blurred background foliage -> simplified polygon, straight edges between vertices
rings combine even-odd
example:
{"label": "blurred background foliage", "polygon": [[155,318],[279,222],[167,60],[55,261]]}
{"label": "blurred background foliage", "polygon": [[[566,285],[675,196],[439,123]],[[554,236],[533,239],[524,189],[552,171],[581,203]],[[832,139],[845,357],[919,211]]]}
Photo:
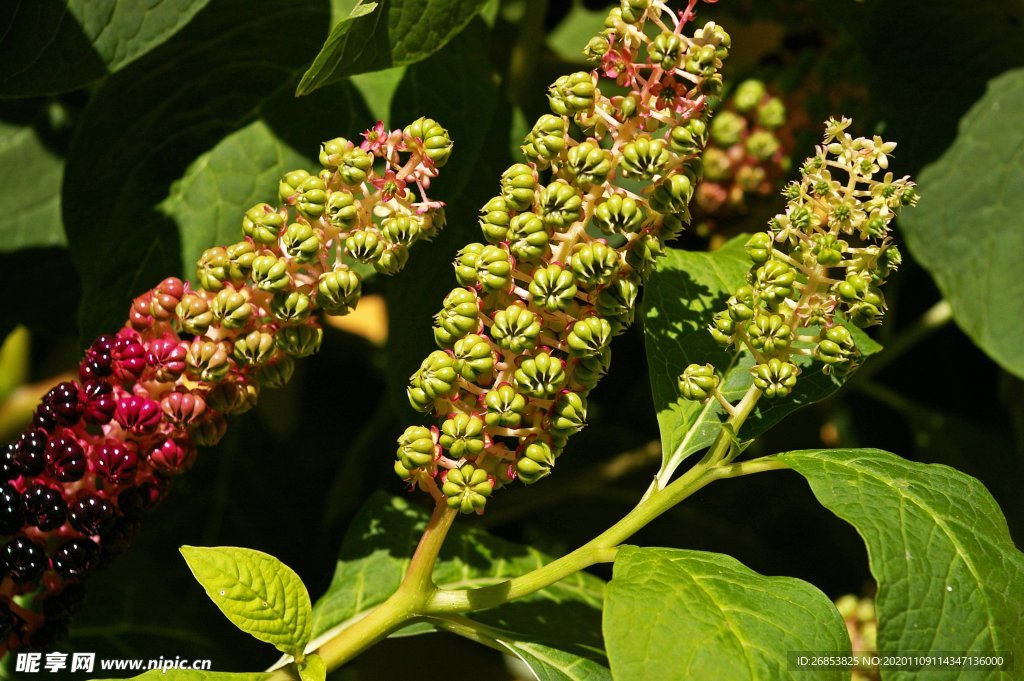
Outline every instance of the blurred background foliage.
{"label": "blurred background foliage", "polygon": [[[38,397],[75,367],[83,343],[122,324],[132,296],[170,275],[193,276],[189,265],[203,248],[236,239],[242,212],[256,201],[273,200],[278,176],[294,167],[314,168],[319,141],[340,135],[353,137],[379,119],[396,128],[424,114],[442,121],[455,141],[455,154],[434,189],[449,204],[447,229],[434,243],[418,247],[401,277],[367,282],[357,315],[333,321],[320,355],[301,363],[288,389],[266,392],[257,409],[235,420],[222,444],[206,452],[147,521],[132,550],[89,583],[89,597],[65,648],[121,657],[210,657],[216,670],[248,670],[271,662],[261,645],[234,630],[197,587],[176,550],[181,544],[246,546],[275,554],[304,578],[314,598],[327,586],[346,525],[374,489],[403,494],[391,467],[394,437],[416,417],[405,404],[404,381],[431,347],[430,317],[454,282],[449,262],[460,245],[477,238],[476,216],[534,119],[546,110],[545,87],[559,75],[586,67],[580,49],[598,29],[610,3],[599,0],[512,0],[444,3],[445,23],[416,27],[426,0],[383,0],[388,25],[354,26],[325,86],[297,99],[294,91],[331,31],[357,4],[351,0],[174,0],[140,13],[114,1],[39,0],[0,7],[0,388],[0,439],[6,440],[26,423]],[[921,175],[922,204],[902,230],[905,264],[889,288],[890,315],[874,335],[890,349],[870,361],[838,395],[796,413],[753,445],[758,453],[824,446],[877,446],[919,461],[946,463],[983,480],[1003,507],[1017,543],[1024,541],[1024,342],[1024,285],[1017,263],[1024,248],[1023,166],[1024,3],[1014,0],[965,3],[948,0],[725,0],[699,6],[698,21],[715,20],[731,33],[734,48],[725,72],[728,87],[758,77],[785,103],[788,114],[781,136],[796,162],[810,153],[825,116],[852,115],[856,134],[881,134],[900,143],[893,164],[896,174]],[[617,340],[612,372],[591,395],[590,426],[574,440],[554,477],[500,494],[482,517],[463,520],[555,554],[578,545],[628,511],[646,486],[661,454],[639,327]],[[871,591],[865,553],[852,528],[818,509],[805,483],[793,475],[749,477],[709,489],[642,532],[637,543],[728,552],[760,573],[797,575],[833,596]],[[421,679],[449,677],[448,671],[424,669],[419,660],[440,645],[459,645],[461,660],[489,679],[515,678],[496,653],[435,634],[386,642],[334,676],[347,679],[396,678],[413,667]],[[739,208],[705,216],[677,247],[713,249],[731,234],[759,230],[782,203],[777,191],[788,175],[780,166],[766,192],[751,193]]]}

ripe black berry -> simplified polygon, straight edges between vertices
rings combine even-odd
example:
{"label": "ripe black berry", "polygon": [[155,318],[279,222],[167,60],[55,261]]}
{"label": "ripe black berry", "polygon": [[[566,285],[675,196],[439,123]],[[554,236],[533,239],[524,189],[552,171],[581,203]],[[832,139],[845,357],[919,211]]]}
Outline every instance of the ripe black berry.
{"label": "ripe black berry", "polygon": [[46,455],[47,471],[55,479],[62,482],[72,482],[82,479],[86,469],[86,460],[84,450],[70,430],[64,430],[63,432],[50,437],[47,443],[45,451]]}
{"label": "ripe black berry", "polygon": [[41,545],[25,537],[16,537],[5,545],[0,551],[0,567],[17,583],[23,583],[36,581],[48,567],[48,559]]}
{"label": "ripe black berry", "polygon": [[70,505],[68,513],[71,526],[83,534],[89,536],[99,535],[110,529],[115,519],[115,511],[113,505],[100,497],[89,495],[78,500]]}
{"label": "ripe black berry", "polygon": [[12,535],[20,530],[24,521],[22,506],[22,497],[12,485],[4,484],[0,486],[0,534],[7,535]]}
{"label": "ripe black berry", "polygon": [[25,512],[25,522],[35,526],[44,531],[48,531],[58,528],[65,522],[67,514],[67,506],[60,491],[38,483],[26,489],[23,496],[23,501]]}
{"label": "ripe black berry", "polygon": [[69,426],[76,424],[81,416],[83,409],[77,384],[71,381],[65,381],[52,388],[42,401],[52,409],[56,422],[62,425]]}
{"label": "ripe black berry", "polygon": [[15,456],[15,462],[21,475],[29,477],[39,475],[45,469],[46,461],[45,453],[48,436],[46,432],[37,428],[24,432],[19,439]]}
{"label": "ripe black berry", "polygon": [[62,576],[68,579],[75,578],[80,579],[85,577],[95,564],[99,554],[98,546],[90,539],[80,538],[82,539],[72,539],[63,543],[52,555],[52,562],[54,570]]}
{"label": "ripe black berry", "polygon": [[16,462],[17,443],[13,442],[4,446],[0,451],[0,480],[5,482],[14,479],[20,475]]}

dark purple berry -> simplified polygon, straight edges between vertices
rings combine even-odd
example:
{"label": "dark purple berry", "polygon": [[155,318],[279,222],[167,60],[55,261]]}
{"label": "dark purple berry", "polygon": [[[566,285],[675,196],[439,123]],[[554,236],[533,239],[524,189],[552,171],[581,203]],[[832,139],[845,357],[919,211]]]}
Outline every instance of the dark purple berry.
{"label": "dark purple berry", "polygon": [[56,420],[56,416],[51,406],[47,404],[41,404],[36,410],[33,415],[32,422],[32,426],[47,432],[52,432],[57,427]]}
{"label": "dark purple berry", "polygon": [[46,465],[46,448],[48,437],[46,432],[38,428],[26,431],[19,438],[15,455],[15,462],[21,475],[31,477],[42,473]]}
{"label": "dark purple berry", "polygon": [[111,440],[94,447],[92,451],[97,473],[105,480],[116,486],[128,484],[135,480],[138,463],[138,457],[134,450],[120,442]]}
{"label": "dark purple berry", "polygon": [[0,481],[6,482],[15,478],[20,475],[16,461],[17,445],[15,441],[4,446],[0,453]]}
{"label": "dark purple berry", "polygon": [[80,397],[78,385],[72,381],[65,381],[52,388],[45,396],[43,402],[51,408],[57,423],[66,426],[75,425],[79,420],[83,411],[83,407]]}
{"label": "dark purple berry", "polygon": [[85,577],[95,564],[99,554],[98,546],[90,539],[72,539],[63,543],[51,556],[54,570],[63,577],[67,579],[80,579]]}
{"label": "dark purple berry", "polygon": [[101,498],[93,495],[88,495],[71,504],[68,511],[69,521],[72,526],[84,535],[91,536],[102,534],[111,528],[115,519],[115,510],[112,504]]}
{"label": "dark purple berry", "polygon": [[134,487],[125,490],[118,495],[118,509],[121,514],[129,518],[138,518],[154,509],[160,502],[169,484],[169,480],[163,486],[151,481],[144,482]]}
{"label": "dark purple berry", "polygon": [[82,391],[85,403],[83,417],[87,422],[100,425],[108,423],[112,418],[116,404],[112,388],[109,383],[99,380],[87,380],[83,385]]}
{"label": "dark purple berry", "polygon": [[23,495],[23,503],[25,511],[25,522],[35,526],[44,531],[48,531],[58,528],[65,522],[67,514],[67,506],[60,491],[38,483],[26,489]]}
{"label": "dark purple berry", "polygon": [[22,497],[12,485],[4,484],[0,486],[0,534],[7,535],[12,535],[20,530],[24,522],[24,517],[22,507]]}
{"label": "dark purple berry", "polygon": [[[67,619],[78,611],[83,603],[85,595],[85,586],[79,582],[68,583],[59,593],[52,594],[43,601],[43,613],[47,618],[62,619]],[[98,548],[94,544],[93,549],[98,552]]]}
{"label": "dark purple berry", "polygon": [[8,542],[0,551],[0,567],[17,583],[35,582],[41,576],[48,566],[48,560],[42,546],[36,542],[24,537],[19,536]]}
{"label": "dark purple berry", "polygon": [[73,482],[81,479],[84,475],[86,468],[85,452],[72,431],[66,429],[62,432],[50,437],[46,446],[46,465],[48,473],[57,480],[63,482]]}

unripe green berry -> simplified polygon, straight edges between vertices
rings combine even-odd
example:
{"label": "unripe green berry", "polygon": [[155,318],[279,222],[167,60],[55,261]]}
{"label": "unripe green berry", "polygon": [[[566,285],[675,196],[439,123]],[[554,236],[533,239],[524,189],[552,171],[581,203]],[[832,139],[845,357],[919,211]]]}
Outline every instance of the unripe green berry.
{"label": "unripe green berry", "polygon": [[254,257],[250,277],[255,285],[260,289],[272,292],[281,291],[291,286],[291,281],[288,271],[287,262],[271,254],[265,254]]}
{"label": "unripe green berry", "polygon": [[537,121],[521,148],[524,154],[533,161],[544,167],[552,160],[560,156],[566,150],[566,122],[564,118],[545,113]]}
{"label": "unripe green berry", "polygon": [[752,319],[755,313],[754,305],[753,292],[749,286],[742,286],[726,301],[728,315],[730,319],[736,322],[744,322]]}
{"label": "unripe green berry", "polygon": [[700,153],[707,141],[707,125],[702,119],[691,119],[684,124],[672,128],[669,135],[669,145],[671,150],[677,153],[688,156]]}
{"label": "unripe green berry", "polygon": [[279,234],[284,225],[284,218],[271,206],[265,203],[261,203],[252,207],[246,212],[242,222],[243,233],[258,243],[266,245],[273,245],[277,243]]}
{"label": "unripe green berry", "polygon": [[603,56],[609,51],[610,47],[608,36],[603,32],[592,37],[584,48],[583,53],[587,60],[593,64],[598,64]]}
{"label": "unripe green berry", "polygon": [[538,440],[534,440],[525,446],[516,462],[517,476],[524,484],[532,484],[551,473],[557,454],[548,443]]}
{"label": "unripe green berry", "polygon": [[440,445],[449,452],[450,457],[458,459],[479,454],[484,448],[484,438],[483,434],[484,424],[480,418],[463,413],[458,413],[451,416],[442,423],[439,441]]}
{"label": "unripe green berry", "polygon": [[769,131],[763,130],[759,130],[754,132],[748,136],[744,143],[748,153],[759,161],[763,162],[767,161],[777,154],[781,148],[781,143],[775,135]]}
{"label": "unripe green berry", "polygon": [[281,239],[281,246],[283,254],[288,258],[300,263],[306,263],[313,262],[318,256],[321,244],[319,236],[309,224],[303,223],[294,223],[289,225]]}
{"label": "unripe green berry", "polygon": [[663,213],[678,213],[685,214],[694,191],[693,183],[687,175],[682,173],[674,173],[662,179],[655,187],[651,194],[649,202],[651,209]]}
{"label": "unripe green berry", "polygon": [[506,241],[511,217],[509,203],[501,196],[490,199],[481,210],[480,226],[485,238],[494,245]]}
{"label": "unripe green berry", "polygon": [[548,100],[553,113],[560,115],[572,115],[577,113],[593,111],[597,92],[592,75],[587,72],[578,72],[560,77],[549,87]]}
{"label": "unripe green berry", "polygon": [[541,352],[533,356],[525,357],[514,373],[514,380],[517,389],[528,396],[544,399],[549,399],[558,393],[564,386],[567,381],[562,361],[546,352]]}
{"label": "unripe green berry", "polygon": [[278,197],[281,203],[292,205],[294,204],[302,184],[312,177],[306,170],[298,169],[285,174],[279,182],[279,188]]}
{"label": "unripe green berry", "polygon": [[337,170],[343,156],[355,146],[352,142],[344,138],[339,137],[325,142],[321,146],[319,156],[319,160],[322,166],[328,170]]}
{"label": "unripe green berry", "polygon": [[272,388],[282,388],[289,382],[294,371],[294,362],[291,357],[279,354],[274,361],[258,368],[256,376],[262,385]]}
{"label": "unripe green berry", "polygon": [[467,463],[462,465],[459,469],[447,471],[442,488],[442,492],[447,498],[447,504],[450,508],[457,509],[464,513],[482,512],[486,504],[487,499],[493,491],[493,483],[486,471]]}
{"label": "unripe green berry", "polygon": [[296,212],[309,220],[315,220],[324,214],[327,197],[326,187],[323,180],[318,177],[310,177],[297,187],[297,195],[295,203]]}
{"label": "unripe green berry", "polygon": [[428,157],[437,168],[445,165],[450,157],[453,145],[448,133],[438,122],[429,118],[421,117],[406,127],[403,131],[409,145],[408,140],[417,139],[421,140],[424,155]]}
{"label": "unripe green berry", "polygon": [[769,260],[773,247],[773,242],[770,234],[766,232],[760,232],[751,236],[744,246],[744,249],[753,262],[757,264],[763,264]]}
{"label": "unripe green berry", "polygon": [[715,115],[712,120],[710,130],[711,138],[718,147],[727,148],[739,142],[742,138],[747,126],[745,119],[741,116],[730,111],[724,111]]}
{"label": "unripe green berry", "polygon": [[762,81],[754,79],[748,79],[738,85],[733,95],[732,100],[733,105],[737,111],[744,113],[748,112],[757,107],[768,91]]}
{"label": "unripe green berry", "polygon": [[253,308],[249,301],[249,293],[246,289],[236,290],[230,287],[226,287],[217,293],[210,305],[210,310],[213,316],[225,329],[234,330],[244,327],[253,314]]}
{"label": "unripe green berry", "polygon": [[580,320],[574,323],[566,338],[566,344],[570,353],[576,357],[589,357],[597,355],[611,342],[612,328],[609,322],[601,317],[591,316]]}
{"label": "unripe green berry", "polygon": [[811,252],[816,258],[818,263],[826,267],[833,267],[839,264],[842,260],[843,256],[847,249],[847,243],[830,234],[820,234],[814,236]]}
{"label": "unripe green berry", "polygon": [[535,199],[536,183],[536,178],[532,169],[527,164],[517,163],[510,167],[501,176],[501,195],[508,207],[516,211],[525,211],[531,208]]}
{"label": "unripe green berry", "polygon": [[691,364],[686,367],[678,379],[678,387],[681,394],[686,400],[703,401],[709,398],[720,383],[720,378],[715,371],[714,366],[709,363],[704,365]]}
{"label": "unripe green berry", "polygon": [[642,277],[646,277],[654,268],[658,259],[665,254],[664,245],[656,235],[649,233],[645,233],[635,238],[626,253],[626,262],[634,271]]}
{"label": "unripe green berry", "polygon": [[346,268],[340,268],[320,274],[317,284],[316,304],[328,314],[333,315],[345,315],[355,308],[361,296],[361,280],[358,274]]}
{"label": "unripe green berry", "polygon": [[175,309],[175,314],[185,332],[198,336],[204,335],[214,320],[213,314],[209,311],[209,306],[205,298],[195,292],[189,292],[184,295]]}
{"label": "unripe green berry", "polygon": [[259,385],[255,383],[237,377],[219,383],[208,392],[205,398],[208,406],[225,415],[240,415],[250,410],[256,405],[259,395]]}
{"label": "unripe green berry", "polygon": [[275,318],[288,324],[300,323],[306,320],[313,310],[313,305],[308,295],[299,291],[289,290],[283,290],[276,293],[271,300],[271,312]]}
{"label": "unripe green berry", "polygon": [[186,353],[186,373],[190,378],[207,383],[214,383],[222,380],[231,368],[228,349],[224,343],[209,340],[202,338],[196,338],[190,344]]}
{"label": "unripe green berry", "polygon": [[296,358],[301,358],[314,354],[319,350],[322,340],[323,330],[318,326],[301,325],[297,326],[290,326],[282,328],[277,331],[276,340],[278,347],[285,353]]}
{"label": "unripe green berry", "polygon": [[645,134],[624,145],[621,149],[620,168],[624,177],[642,179],[649,179],[660,172],[671,158],[664,141],[659,139],[652,139]]}
{"label": "unripe green berry", "polygon": [[746,331],[752,347],[769,355],[781,350],[788,348],[792,335],[790,327],[786,324],[782,316],[778,315],[756,314]]}
{"label": "unripe green berry", "polygon": [[609,370],[611,359],[611,347],[605,347],[599,354],[589,357],[572,360],[572,383],[586,390],[592,389]]}
{"label": "unripe green berry", "polygon": [[722,311],[715,314],[711,324],[708,328],[713,339],[718,343],[724,346],[730,345],[735,341],[736,324],[730,315],[728,311]]}
{"label": "unripe green berry", "polygon": [[240,336],[235,340],[232,354],[235,360],[241,365],[263,366],[274,356],[276,347],[274,334],[261,330],[254,330],[244,336]]}
{"label": "unripe green berry", "polygon": [[458,288],[451,291],[444,300],[443,308],[435,317],[434,338],[440,347],[449,347],[457,340],[478,329],[479,325],[479,307],[477,297],[475,293],[465,288]]}
{"label": "unripe green berry", "polygon": [[516,302],[503,310],[497,311],[494,315],[490,333],[491,337],[498,346],[511,352],[518,354],[535,347],[541,328],[540,320],[520,302]]}
{"label": "unripe green berry", "polygon": [[577,392],[565,391],[554,402],[548,414],[549,426],[553,435],[560,437],[566,437],[581,430],[586,425],[587,407],[585,398]]}
{"label": "unripe green berry", "polygon": [[376,230],[355,230],[345,239],[345,248],[349,255],[360,262],[370,264],[376,262],[384,251],[387,245],[379,236]]}
{"label": "unripe green berry", "polygon": [[529,288],[533,304],[549,312],[561,311],[566,309],[576,296],[577,290],[572,272],[556,264],[539,267],[534,271]]}
{"label": "unripe green berry", "polygon": [[641,20],[645,11],[650,7],[650,0],[620,0],[620,8],[622,20],[628,23],[635,24]]}
{"label": "unripe green berry", "polygon": [[637,284],[632,278],[618,278],[601,289],[595,302],[595,307],[598,313],[603,317],[614,323],[612,329],[613,333],[618,333],[633,322],[636,298],[640,289]]}
{"label": "unripe green berry", "polygon": [[366,181],[368,173],[371,170],[374,156],[358,147],[353,147],[341,155],[340,162],[337,169],[338,175],[342,182],[350,186],[356,186]]}
{"label": "unripe green berry", "polygon": [[546,226],[552,229],[560,231],[564,230],[581,218],[582,196],[576,189],[563,180],[556,180],[542,190],[539,205],[539,212]]}
{"label": "unripe green berry", "polygon": [[793,286],[796,276],[795,270],[787,264],[779,260],[770,260],[755,271],[755,281],[756,287],[761,297],[772,306],[776,307],[793,294]]}
{"label": "unripe green berry", "polygon": [[520,426],[527,402],[525,398],[520,394],[508,383],[503,383],[484,394],[482,401],[486,410],[484,421],[488,427],[502,427],[515,429]]}
{"label": "unripe green berry", "polygon": [[385,239],[391,243],[405,246],[409,246],[419,239],[422,232],[419,219],[412,215],[398,214],[383,220],[381,231]]}
{"label": "unripe green berry", "polygon": [[373,264],[375,270],[381,274],[390,275],[394,275],[403,269],[407,263],[409,258],[409,250],[407,246],[400,244],[391,244],[385,248],[378,258]]}
{"label": "unripe green berry", "polygon": [[579,285],[590,288],[600,286],[611,280],[617,275],[620,266],[619,253],[606,244],[597,242],[579,243],[574,246],[569,259],[569,266]]}
{"label": "unripe green berry", "polygon": [[625,196],[618,194],[613,194],[596,206],[593,217],[594,223],[605,233],[631,234],[639,230],[644,222],[645,216],[641,207],[632,197]]}
{"label": "unripe green berry", "polygon": [[758,364],[751,368],[754,379],[754,384],[769,398],[785,397],[790,394],[797,381],[799,370],[793,363],[773,358],[766,363]]}
{"label": "unripe green berry", "polygon": [[203,252],[197,262],[196,269],[196,275],[201,287],[210,292],[218,292],[230,278],[231,262],[226,250],[222,247],[214,247]]}
{"label": "unripe green berry", "polygon": [[565,170],[580,188],[586,190],[592,185],[603,183],[612,169],[612,159],[610,151],[603,149],[594,142],[587,140],[571,148],[568,153]]}
{"label": "unripe green berry", "polygon": [[457,373],[464,379],[472,383],[479,383],[491,374],[494,366],[494,355],[492,347],[486,338],[476,334],[469,334],[455,342],[452,352],[455,361],[454,366]]}
{"label": "unripe green berry", "polygon": [[426,412],[432,410],[437,399],[448,397],[454,392],[458,375],[453,357],[444,351],[435,350],[424,359],[416,373],[411,377],[407,391],[410,404],[417,410]]}
{"label": "unripe green berry", "polygon": [[550,237],[549,231],[542,219],[532,212],[523,212],[512,218],[507,235],[510,251],[517,260],[528,262],[536,261],[546,252]]}
{"label": "unripe green berry", "polygon": [[464,286],[480,285],[485,291],[490,292],[506,288],[510,282],[512,266],[507,251],[497,246],[473,243],[464,247],[459,253],[454,263],[457,281]]}
{"label": "unripe green berry", "polygon": [[681,62],[686,50],[681,37],[675,33],[662,32],[649,44],[648,51],[651,61],[666,71],[673,71]]}
{"label": "unripe green berry", "polygon": [[430,429],[420,426],[409,426],[398,439],[398,447],[396,453],[397,459],[405,469],[412,470],[428,466],[435,461],[439,453],[435,440],[434,434]]}
{"label": "unripe green berry", "polygon": [[325,211],[328,221],[334,226],[344,231],[352,229],[358,223],[359,206],[352,193],[345,191],[334,191],[329,196],[325,207]]}
{"label": "unripe green berry", "polygon": [[252,242],[246,241],[242,241],[231,245],[225,249],[229,259],[229,265],[228,272],[229,278],[233,283],[242,284],[247,280],[252,267],[252,263],[258,253],[255,246]]}
{"label": "unripe green berry", "polygon": [[773,97],[761,105],[758,111],[758,122],[767,129],[772,130],[782,127],[786,121],[786,108],[780,98]]}

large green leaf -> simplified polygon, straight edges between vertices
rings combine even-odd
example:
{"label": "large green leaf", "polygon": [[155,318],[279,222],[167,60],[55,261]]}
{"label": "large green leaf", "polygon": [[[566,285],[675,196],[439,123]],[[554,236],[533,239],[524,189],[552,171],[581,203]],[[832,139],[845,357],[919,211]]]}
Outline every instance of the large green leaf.
{"label": "large green leaf", "polygon": [[[719,681],[753,681],[788,678],[788,652],[793,651],[827,651],[837,655],[850,652],[850,642],[842,619],[827,596],[811,585],[796,578],[762,576],[727,555],[686,550],[624,546],[617,553],[612,580],[608,583],[604,615],[604,631],[615,681],[715,679]],[[800,680],[843,679],[844,670],[817,670],[800,672]]]}
{"label": "large green leaf", "polygon": [[1019,255],[1024,249],[1024,136],[1019,114],[1024,108],[1024,69],[1017,69],[990,81],[987,93],[961,121],[959,133],[952,147],[920,174],[921,203],[899,218],[912,254],[932,275],[951,306],[956,321],[970,338],[1006,369],[1024,378],[1024,292],[1024,278],[1020,274]]}
{"label": "large green leaf", "polygon": [[[67,162],[62,199],[64,219],[72,255],[83,281],[83,299],[79,315],[83,334],[88,336],[120,326],[132,296],[157,283],[161,278],[182,272],[181,242],[176,225],[155,208],[167,195],[171,182],[181,177],[187,166],[227,134],[255,120],[261,105],[277,91],[286,91],[310,55],[310,47],[326,30],[330,7],[320,0],[223,0],[212,5],[170,41],[105,82],[95,94],[80,123]],[[261,36],[269,36],[288,49],[269,49]]]}
{"label": "large green leaf", "polygon": [[[313,647],[350,625],[392,594],[398,587],[427,520],[427,513],[404,500],[377,493],[360,512],[351,525],[340,552],[336,572],[327,592],[313,606]],[[604,582],[586,573],[578,573],[533,595],[496,608],[469,615],[500,635],[494,637],[535,669],[551,668],[542,679],[580,678],[572,670],[604,668],[600,626],[600,610],[604,592]],[[498,539],[461,522],[452,529],[435,568],[434,581],[445,589],[468,589],[496,584],[546,564],[552,559],[538,550]],[[430,630],[418,627],[416,633]]]}
{"label": "large green leaf", "polygon": [[299,83],[297,95],[307,94],[322,86],[354,74],[415,63],[424,59],[442,48],[467,25],[487,0],[388,0],[380,3],[366,2],[353,7],[352,14],[335,25],[322,49]]}
{"label": "large green leaf", "polygon": [[180,550],[193,574],[219,609],[240,629],[260,640],[271,644],[286,654],[299,654],[309,640],[311,631],[311,602],[305,586],[297,574],[275,557],[256,550],[234,547],[198,547],[184,546]]}
{"label": "large green leaf", "polygon": [[[882,653],[925,655],[943,651],[968,651],[972,653],[1008,652],[1019,663],[1024,654],[1024,555],[1013,545],[1004,516],[984,486],[974,478],[943,465],[911,462],[884,451],[863,449],[859,450],[814,450],[785,453],[778,457],[807,479],[819,502],[855,527],[867,545],[871,570],[877,582],[878,648]],[[995,671],[975,671],[971,679],[1009,679],[1009,675]],[[917,672],[893,670],[885,677],[891,681],[918,678]]]}
{"label": "large green leaf", "polygon": [[187,274],[191,274],[190,267],[204,250],[214,245],[228,244],[242,239],[241,216],[248,207],[262,201],[277,203],[277,183],[282,174],[297,168],[312,170],[319,167],[316,156],[321,141],[339,136],[353,137],[374,123],[358,96],[348,84],[340,84],[324,90],[312,98],[299,102],[287,93],[281,93],[259,107],[259,119],[222,139],[213,149],[199,156],[172,187],[170,195],[160,206],[161,211],[176,223],[181,237],[182,264]]}
{"label": "large green leaf", "polygon": [[112,0],[24,0],[15,4],[0,26],[0,50],[6,57],[0,64],[0,97],[18,97],[56,93],[75,89],[119,70],[164,42],[188,23],[210,0],[159,0],[145,4]]}
{"label": "large green leaf", "polygon": [[[707,329],[715,313],[725,308],[725,300],[743,283],[751,262],[743,249],[747,236],[738,236],[718,250],[710,253],[670,249],[647,284],[644,295],[645,335],[650,378],[662,438],[663,462],[661,478],[666,479],[686,457],[710,445],[718,435],[724,411],[715,399],[703,404],[683,399],[678,393],[677,376],[690,363],[712,363],[723,375],[721,390],[734,404],[752,384],[750,370],[755,361],[749,353],[723,348],[712,339]],[[739,433],[741,438],[751,438],[765,431],[796,409],[825,398],[842,385],[842,375],[825,376],[807,355],[793,359],[804,371],[791,396],[777,400],[762,399]],[[852,329],[859,350],[867,356],[881,348],[858,329]]]}
{"label": "large green leaf", "polygon": [[0,186],[5,190],[0,196],[0,252],[14,251],[29,247],[44,247],[63,246],[66,242],[61,219],[60,204],[60,191],[63,160],[41,137],[40,129],[46,130],[51,110],[44,106],[22,106],[10,104],[0,109]]}

